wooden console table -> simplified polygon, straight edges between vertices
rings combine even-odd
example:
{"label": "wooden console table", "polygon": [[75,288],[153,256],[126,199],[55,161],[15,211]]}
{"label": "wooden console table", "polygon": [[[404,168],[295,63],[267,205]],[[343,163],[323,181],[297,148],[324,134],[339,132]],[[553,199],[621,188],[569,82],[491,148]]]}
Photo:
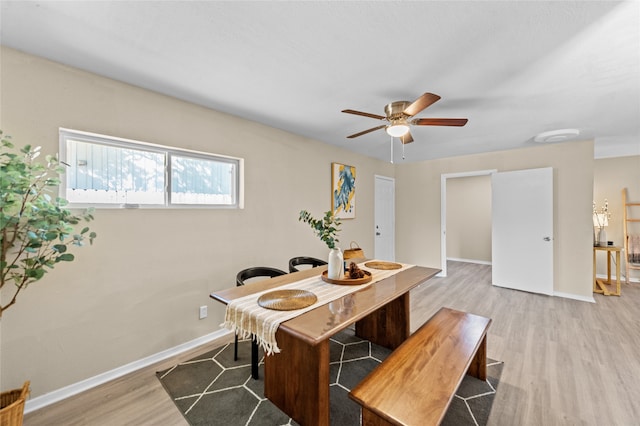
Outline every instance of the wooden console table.
{"label": "wooden console table", "polygon": [[[606,296],[611,295],[620,296],[621,291],[620,270],[620,259],[621,247],[613,246],[593,246],[593,292],[606,295]],[[599,251],[605,251],[607,256],[607,281],[605,281],[596,277],[596,253]],[[615,253],[616,273],[616,279],[615,283],[616,287],[616,292],[611,292],[606,286],[615,284],[611,280],[611,260],[614,253]]]}

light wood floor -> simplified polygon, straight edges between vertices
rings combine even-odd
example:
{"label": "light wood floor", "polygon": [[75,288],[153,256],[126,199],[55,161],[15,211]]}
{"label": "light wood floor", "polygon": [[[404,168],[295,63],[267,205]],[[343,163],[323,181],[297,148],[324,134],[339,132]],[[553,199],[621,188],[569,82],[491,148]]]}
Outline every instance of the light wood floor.
{"label": "light wood floor", "polygon": [[[435,278],[412,291],[412,329],[416,329],[443,305],[493,318],[488,337],[488,357],[506,362],[490,417],[490,425],[612,425],[628,426],[640,424],[640,290],[639,284],[623,285],[621,297],[595,295],[596,304],[497,288],[490,285],[491,266],[449,262],[447,278]],[[216,342],[162,362],[25,416],[25,426],[50,425],[187,425],[155,376],[155,372],[209,350],[224,342]]]}

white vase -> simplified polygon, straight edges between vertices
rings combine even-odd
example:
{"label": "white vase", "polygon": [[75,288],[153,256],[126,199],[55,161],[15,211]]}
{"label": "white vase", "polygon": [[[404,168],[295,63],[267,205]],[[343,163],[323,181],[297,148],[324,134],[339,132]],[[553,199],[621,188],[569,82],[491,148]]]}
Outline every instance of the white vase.
{"label": "white vase", "polygon": [[343,254],[340,248],[334,248],[329,251],[328,262],[327,277],[330,279],[342,279],[344,276],[344,263]]}
{"label": "white vase", "polygon": [[607,238],[605,229],[602,227],[600,229],[598,238],[599,246],[607,246]]}

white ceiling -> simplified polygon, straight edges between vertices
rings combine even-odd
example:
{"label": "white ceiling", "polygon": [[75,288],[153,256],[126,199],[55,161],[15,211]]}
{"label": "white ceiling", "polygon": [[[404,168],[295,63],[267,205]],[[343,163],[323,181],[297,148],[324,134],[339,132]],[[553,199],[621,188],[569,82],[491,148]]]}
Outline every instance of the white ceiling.
{"label": "white ceiling", "polygon": [[[426,91],[443,97],[416,117],[468,117],[466,127],[412,127],[415,142],[406,146],[406,162],[531,146],[535,135],[548,131],[571,128],[580,129],[581,137],[596,138],[596,158],[640,154],[640,1],[424,1],[420,2],[358,1],[223,2],[219,1],[1,1],[0,41],[3,45],[255,121],[384,160],[390,159],[390,138],[382,129],[351,140],[345,136],[382,124],[376,119],[341,113],[346,108],[384,115],[384,105],[395,100],[412,101]],[[394,141],[396,163],[400,161],[401,143]]]}

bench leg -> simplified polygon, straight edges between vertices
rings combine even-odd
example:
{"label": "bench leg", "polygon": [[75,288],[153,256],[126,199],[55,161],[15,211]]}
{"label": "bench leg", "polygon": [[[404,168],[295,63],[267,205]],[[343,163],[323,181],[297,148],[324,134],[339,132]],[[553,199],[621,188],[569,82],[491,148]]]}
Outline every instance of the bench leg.
{"label": "bench leg", "polygon": [[486,354],[486,334],[482,340],[471,363],[467,372],[467,374],[477,378],[484,381],[487,379],[487,372],[486,367],[487,363]]}
{"label": "bench leg", "polygon": [[391,423],[364,407],[362,407],[362,426],[393,426],[393,423]]}

